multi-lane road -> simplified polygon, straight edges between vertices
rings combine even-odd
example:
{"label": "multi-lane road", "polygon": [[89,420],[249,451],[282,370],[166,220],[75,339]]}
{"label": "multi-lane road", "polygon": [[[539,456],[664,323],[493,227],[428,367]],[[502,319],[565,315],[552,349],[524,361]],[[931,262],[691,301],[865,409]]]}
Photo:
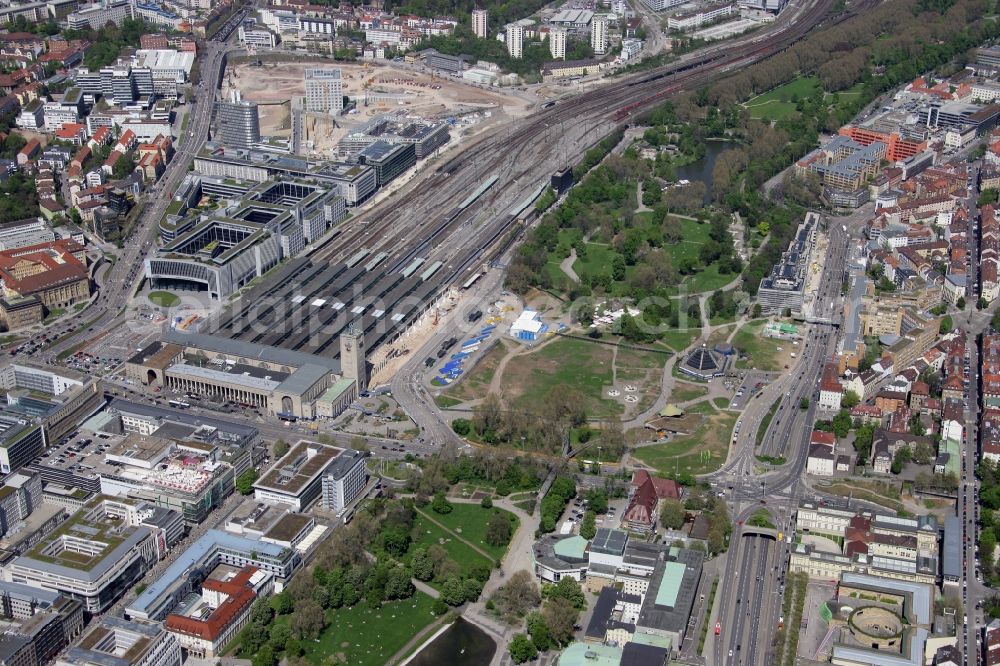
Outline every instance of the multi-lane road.
{"label": "multi-lane road", "polygon": [[[722,628],[721,640],[715,640],[714,664],[771,664],[771,638],[778,619],[776,615],[780,606],[781,582],[784,576],[784,566],[779,552],[782,544],[771,537],[759,535],[753,531],[745,532],[742,524],[738,523],[734,528],[730,555],[728,556],[722,589],[734,590],[732,594],[719,596],[722,607],[718,617]],[[738,516],[741,522],[746,522],[758,508],[751,506]],[[727,581],[734,581],[735,587],[726,587]]]}
{"label": "multi-lane road", "polygon": [[[725,493],[732,504],[736,523],[720,588],[735,591],[734,595],[721,595],[719,615],[722,633],[714,643],[714,664],[748,666],[771,663],[772,640],[780,612],[782,584],[787,561],[789,544],[773,535],[745,534],[744,524],[756,511],[766,510],[777,529],[787,531],[803,487],[801,482],[808,456],[808,442],[817,407],[815,396],[823,365],[833,354],[837,341],[836,331],[843,310],[841,293],[845,264],[851,233],[839,224],[831,223],[827,231],[829,241],[826,254],[818,263],[823,269],[811,332],[802,345],[802,355],[792,372],[751,401],[744,413],[734,455],[720,471],[708,476],[708,480]],[[775,399],[782,401],[770,423],[764,441],[782,442],[780,449],[786,463],[760,474],[755,449],[757,427]],[[810,400],[808,409],[799,409],[802,397]]]}

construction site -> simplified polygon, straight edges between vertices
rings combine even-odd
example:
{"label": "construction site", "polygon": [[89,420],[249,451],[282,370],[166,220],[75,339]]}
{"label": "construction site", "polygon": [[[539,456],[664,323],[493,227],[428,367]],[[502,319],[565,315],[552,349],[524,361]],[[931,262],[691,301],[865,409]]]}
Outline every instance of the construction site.
{"label": "construction site", "polygon": [[[293,113],[301,116],[302,153],[330,156],[345,135],[374,117],[394,111],[401,111],[429,120],[454,120],[458,137],[468,137],[496,124],[525,115],[536,104],[529,94],[511,89],[490,90],[466,84],[452,78],[421,71],[404,63],[333,63],[321,60],[278,61],[250,58],[229,64],[222,87],[222,95],[225,99],[232,90],[239,90],[244,99],[258,102],[261,134],[283,139],[292,136]],[[305,93],[304,71],[315,67],[333,67],[340,69],[343,93],[350,101],[345,113],[335,116],[302,112],[301,100]]]}

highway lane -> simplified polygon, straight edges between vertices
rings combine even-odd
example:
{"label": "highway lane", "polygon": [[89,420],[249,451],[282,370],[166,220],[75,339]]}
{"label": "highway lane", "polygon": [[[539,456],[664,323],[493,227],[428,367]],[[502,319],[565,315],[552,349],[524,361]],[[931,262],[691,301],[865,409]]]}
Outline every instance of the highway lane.
{"label": "highway lane", "polygon": [[[756,440],[758,430],[764,417],[777,400],[779,405],[763,438],[760,454],[789,458],[789,446],[803,445],[793,435],[815,421],[815,408],[818,397],[818,382],[824,363],[834,355],[830,341],[836,341],[837,329],[843,310],[843,298],[840,294],[850,236],[841,225],[830,223],[827,253],[821,262],[824,272],[818,292],[818,308],[809,333],[803,340],[800,357],[791,371],[781,376],[764,388],[760,394],[750,399],[739,421],[740,425],[729,461],[720,470],[704,477],[727,488],[734,483],[744,487],[761,463],[757,461]],[[764,480],[772,490],[787,488],[790,472],[775,476],[769,473]],[[800,410],[801,398],[810,399],[809,410]],[[779,480],[778,489],[774,487],[775,480]]]}
{"label": "highway lane", "polygon": [[[841,292],[847,249],[852,237],[842,225],[831,223],[828,228],[829,243],[826,254],[820,264],[824,269],[817,295],[815,318],[812,334],[804,341],[801,359],[795,369],[776,390],[772,389],[768,396],[779,396],[783,403],[772,420],[765,438],[780,441],[787,463],[759,474],[754,452],[756,427],[742,429],[737,443],[743,447],[727,465],[706,478],[718,486],[726,487],[736,520],[747,520],[755,510],[767,507],[779,529],[787,530],[803,487],[801,477],[807,464],[809,435],[817,412],[817,388],[823,365],[833,354],[837,341],[836,327],[843,309]],[[767,664],[780,610],[782,582],[790,546],[786,541],[775,543],[764,559],[770,569],[764,569],[759,553],[746,553],[741,527],[736,525],[730,548],[729,561],[721,583],[722,589],[737,589],[740,611],[736,612],[724,599],[722,616],[732,624],[722,627],[722,640],[716,642],[716,664]],[[749,424],[758,423],[774,401],[757,399]],[[810,399],[808,410],[799,409],[799,401],[803,396]],[[751,582],[748,567],[755,572]]]}
{"label": "highway lane", "polygon": [[721,604],[718,616],[721,630],[721,636],[714,641],[713,651],[709,654],[711,662],[718,666],[766,664],[771,662],[772,636],[779,617],[780,603],[770,603],[781,599],[779,595],[784,576],[783,562],[780,558],[780,546],[774,537],[757,534],[746,523],[758,511],[772,513],[771,518],[776,525],[779,521],[768,508],[756,502],[750,502],[737,510],[721,588],[731,592],[718,595]]}

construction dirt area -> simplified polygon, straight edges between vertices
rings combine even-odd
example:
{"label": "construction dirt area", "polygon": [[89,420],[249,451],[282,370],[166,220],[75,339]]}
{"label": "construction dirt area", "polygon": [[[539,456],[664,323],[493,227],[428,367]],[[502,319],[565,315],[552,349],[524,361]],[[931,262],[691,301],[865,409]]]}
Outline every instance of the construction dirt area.
{"label": "construction dirt area", "polygon": [[418,70],[402,63],[355,64],[323,62],[264,62],[260,64],[253,62],[238,62],[230,66],[222,86],[223,99],[228,98],[230,91],[238,89],[245,100],[258,101],[261,133],[268,136],[289,137],[291,130],[293,108],[302,108],[301,99],[305,94],[304,71],[311,68],[336,68],[341,70],[344,95],[355,101],[356,111],[335,117],[306,113],[302,117],[304,144],[311,153],[323,154],[331,152],[342,137],[375,116],[392,112],[400,112],[430,120],[455,119],[456,130],[453,135],[470,136],[498,123],[524,115],[536,104],[527,93],[483,88]]}

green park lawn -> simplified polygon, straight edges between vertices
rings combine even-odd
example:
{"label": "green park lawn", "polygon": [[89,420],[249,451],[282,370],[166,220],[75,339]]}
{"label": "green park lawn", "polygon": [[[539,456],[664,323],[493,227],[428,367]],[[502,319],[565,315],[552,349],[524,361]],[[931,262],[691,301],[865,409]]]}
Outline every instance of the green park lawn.
{"label": "green park lawn", "polygon": [[[685,259],[691,259],[700,267],[699,254],[702,246],[709,241],[710,225],[686,218],[678,218],[682,231],[683,240],[675,244],[666,244],[661,247],[670,257],[675,265]],[[581,277],[606,273],[618,254],[609,244],[598,242],[587,242],[585,255],[578,256],[572,268]],[[736,275],[719,275],[716,264],[711,264],[694,274],[685,277],[681,287],[671,290],[675,293],[696,293],[715,290],[732,281]],[[560,234],[557,249],[551,256],[547,267],[555,285],[568,280],[559,268],[562,259],[580,238],[579,230],[562,230]],[[645,226],[652,215],[640,213],[635,216],[636,223]],[[627,267],[626,279],[630,276],[634,267]]]}
{"label": "green park lawn", "polygon": [[[495,560],[499,561],[507,551],[507,546],[496,547],[487,543],[485,539],[487,523],[493,513],[497,511],[511,518],[511,513],[498,508],[486,509],[477,504],[454,503],[452,512],[445,514],[438,514],[428,510],[429,515],[452,531],[457,535],[475,545],[482,550],[492,555]],[[512,525],[514,531],[517,527],[517,520],[515,516]]]}
{"label": "green park lawn", "polygon": [[670,401],[677,403],[690,401],[708,394],[708,387],[693,384],[677,382],[671,394]]}
{"label": "green park lawn", "polygon": [[382,666],[422,629],[434,621],[435,617],[431,610],[433,600],[426,594],[417,591],[412,598],[384,603],[380,609],[372,610],[363,602],[353,607],[327,610],[328,627],[316,642],[304,641],[305,657],[318,666],[325,663],[328,656],[344,655],[345,659],[339,662],[359,666]]}
{"label": "green park lawn", "polygon": [[[439,545],[447,551],[450,557],[456,561],[461,567],[464,575],[468,575],[476,563],[492,564],[488,559],[460,540],[453,534],[433,523],[423,515],[418,514],[415,521],[414,538],[410,545],[409,554],[419,547],[428,548],[433,545]],[[435,519],[439,518],[439,514],[433,514]]]}
{"label": "green park lawn", "polygon": [[739,274],[723,274],[719,273],[717,262],[708,266],[703,270],[684,278],[678,290],[688,294],[697,294],[707,292],[713,292],[721,288],[740,277]]}
{"label": "green park lawn", "polygon": [[685,349],[701,334],[701,329],[699,325],[691,328],[683,329],[668,330],[660,335],[661,340],[668,346],[674,350],[679,352]]}
{"label": "green park lawn", "polygon": [[439,395],[435,397],[435,402],[439,408],[446,409],[460,404],[464,401],[445,395]]}
{"label": "green park lawn", "polygon": [[719,469],[727,457],[732,431],[737,417],[733,414],[723,413],[716,413],[709,406],[713,413],[705,415],[703,422],[689,435],[680,435],[670,442],[637,448],[632,456],[655,469],[662,475],[671,474],[676,472],[697,475],[710,473]]}
{"label": "green park lawn", "polygon": [[810,96],[821,89],[819,81],[816,77],[800,77],[788,83],[773,89],[749,100],[745,105],[749,110],[752,118],[763,120],[784,120],[796,112],[795,105],[791,100],[793,96],[804,97]]}
{"label": "green park lawn", "polygon": [[163,307],[172,307],[180,303],[180,299],[173,293],[165,291],[153,291],[148,294],[148,299],[154,304]]}
{"label": "green park lawn", "polygon": [[839,91],[837,94],[842,98],[851,98],[861,94],[864,88],[864,83],[860,82],[845,90]]}
{"label": "green park lawn", "polygon": [[741,355],[746,355],[750,358],[737,360],[736,368],[754,368],[765,371],[776,371],[781,369],[777,347],[781,345],[783,341],[762,337],[761,332],[766,322],[763,320],[748,323],[739,330],[734,337],[732,343]]}
{"label": "green park lawn", "polygon": [[504,394],[513,396],[513,404],[518,408],[536,413],[550,396],[567,386],[575,388],[584,398],[584,410],[590,416],[612,416],[620,414],[623,408],[620,404],[603,398],[602,388],[612,383],[612,347],[579,339],[559,338],[549,343],[537,351],[525,357],[524,362],[507,364],[503,378]]}

